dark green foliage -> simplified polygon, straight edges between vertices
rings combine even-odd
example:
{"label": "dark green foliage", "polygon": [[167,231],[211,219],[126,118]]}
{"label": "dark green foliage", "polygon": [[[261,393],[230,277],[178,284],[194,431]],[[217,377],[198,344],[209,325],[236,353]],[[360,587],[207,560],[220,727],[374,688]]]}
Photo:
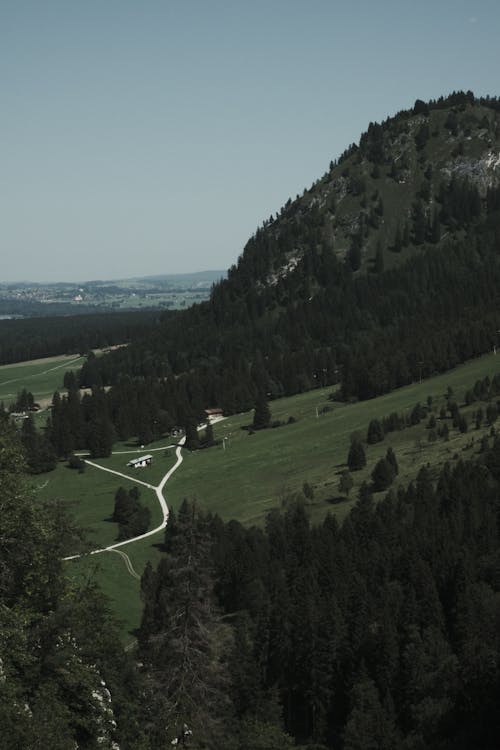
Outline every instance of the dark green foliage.
{"label": "dark green foliage", "polygon": [[341,474],[338,487],[340,492],[345,495],[349,496],[350,491],[353,487],[354,481],[349,471],[343,471]]}
{"label": "dark green foliage", "polygon": [[399,747],[398,734],[393,719],[382,705],[376,685],[366,674],[362,679],[355,684],[351,692],[350,700],[351,704],[351,710],[346,723],[343,746],[344,750],[395,750]]}
{"label": "dark green foliage", "polygon": [[32,393],[23,388],[17,395],[15,402],[14,401],[8,409],[12,412],[23,412],[31,410],[34,404],[34,398]]}
{"label": "dark green foliage", "polygon": [[257,430],[269,427],[271,419],[271,413],[265,395],[260,393],[255,404],[255,407],[252,427]]}
{"label": "dark green foliage", "polygon": [[166,747],[182,734],[182,728],[185,724],[192,734],[190,742],[195,747],[223,747],[225,731],[231,732],[228,720],[231,703],[228,693],[228,680],[227,667],[222,657],[229,644],[228,636],[219,621],[213,598],[213,582],[210,575],[208,528],[204,519],[198,516],[193,505],[183,502],[176,517],[173,536],[167,556],[163,559],[155,573],[148,572],[148,583],[142,586],[146,598],[144,616],[140,634],[140,650],[148,685],[146,699],[150,704],[148,719],[151,725],[151,747],[159,747],[167,740]]}
{"label": "dark green foliage", "polygon": [[366,457],[364,448],[361,442],[355,439],[351,444],[347,459],[347,464],[350,471],[354,471],[358,470],[362,468],[366,465]]}
{"label": "dark green foliage", "polygon": [[489,403],[486,409],[486,417],[489,424],[492,425],[495,423],[498,417],[498,410],[497,405],[493,403]]}
{"label": "dark green foliage", "polygon": [[413,111],[413,115],[421,115],[428,116],[430,109],[429,104],[420,99],[417,99],[414,104]]}
{"label": "dark green foliage", "polygon": [[427,414],[427,410],[419,403],[417,403],[410,413],[410,424],[415,425],[419,424],[421,420],[425,418]]}
{"label": "dark green foliage", "polygon": [[15,432],[2,420],[0,424],[0,495],[2,499],[2,520],[0,534],[0,650],[1,668],[0,691],[0,747],[4,750],[16,748],[51,748],[63,750],[77,746],[83,748],[110,747],[114,741],[122,746],[142,747],[137,712],[139,692],[138,681],[118,639],[115,625],[102,598],[90,581],[80,584],[64,575],[62,557],[80,548],[78,535],[59,505],[46,506],[32,496],[32,490],[22,477],[23,466]]}
{"label": "dark green foliage", "polygon": [[68,468],[75,469],[79,471],[79,473],[84,473],[86,464],[84,460],[80,457],[72,454],[68,458]]}
{"label": "dark green foliage", "polygon": [[374,444],[383,441],[384,437],[384,431],[383,427],[381,423],[378,419],[374,419],[370,421],[367,433],[367,444]]}
{"label": "dark green foliage", "polygon": [[106,457],[111,454],[114,438],[114,433],[113,424],[105,414],[96,414],[89,422],[87,429],[87,446],[92,458],[101,457]]}
{"label": "dark green foliage", "polygon": [[64,387],[68,390],[75,390],[78,386],[77,378],[74,372],[72,370],[65,372],[63,382]]}
{"label": "dark green foliage", "polygon": [[127,492],[124,488],[120,487],[115,494],[115,505],[112,520],[119,524],[118,540],[128,539],[145,533],[149,527],[151,518],[150,509],[140,504],[140,492],[136,486]]}
{"label": "dark green foliage", "polygon": [[415,143],[417,150],[421,150],[425,147],[430,136],[430,130],[427,121],[420,126],[415,135]]}
{"label": "dark green foliage", "polygon": [[320,526],[310,528],[300,505],[291,507],[284,517],[275,512],[269,517],[264,532],[218,521],[213,523],[214,558],[219,598],[227,613],[247,614],[237,627],[237,655],[234,665],[239,717],[263,719],[264,707],[272,705],[269,686],[277,685],[287,731],[299,742],[342,748],[423,748],[436,750],[457,745],[495,750],[500,727],[497,712],[500,641],[496,624],[499,581],[496,572],[500,547],[500,537],[496,519],[500,505],[500,491],[492,476],[500,477],[500,448],[488,454],[487,468],[461,463],[453,470],[445,468],[434,488],[428,469],[421,469],[415,484],[375,503],[366,484],[361,489],[358,502],[340,529],[329,517]]}
{"label": "dark green foliage", "polygon": [[[47,316],[47,305],[42,303],[32,316],[21,319],[0,320],[0,336],[2,343],[0,354],[0,364],[5,364],[71,353],[81,353],[115,344],[120,344],[150,332],[158,318],[158,312],[148,311],[134,311],[85,314],[75,315],[73,309],[69,314],[52,317]],[[15,303],[11,301],[6,311],[11,315],[15,311]]]}
{"label": "dark green foliage", "polygon": [[53,470],[56,465],[56,456],[52,445],[45,434],[37,431],[31,414],[23,422],[21,432],[21,440],[25,453],[27,469],[30,473],[35,474],[47,472]]}
{"label": "dark green foliage", "polygon": [[185,425],[185,438],[186,436],[185,447],[189,450],[196,450],[200,447],[200,443],[196,420],[194,419],[189,419]]}
{"label": "dark green foliage", "polygon": [[406,425],[404,416],[393,412],[389,416],[382,419],[382,424],[384,435],[391,432],[398,431],[404,429]]}
{"label": "dark green foliage", "polygon": [[373,487],[375,491],[382,491],[387,489],[392,483],[394,479],[395,473],[393,464],[385,458],[381,458],[376,464],[371,475],[373,483]]}

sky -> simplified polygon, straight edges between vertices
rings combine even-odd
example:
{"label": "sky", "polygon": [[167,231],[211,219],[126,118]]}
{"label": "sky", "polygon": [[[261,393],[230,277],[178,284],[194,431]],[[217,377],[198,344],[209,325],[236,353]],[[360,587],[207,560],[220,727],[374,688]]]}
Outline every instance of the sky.
{"label": "sky", "polygon": [[380,121],[420,99],[429,100],[462,88],[478,95],[500,95],[500,2],[493,0],[281,0],[0,0],[0,281],[76,281],[226,269],[234,263],[259,225],[323,174],[334,159],[374,121]]}

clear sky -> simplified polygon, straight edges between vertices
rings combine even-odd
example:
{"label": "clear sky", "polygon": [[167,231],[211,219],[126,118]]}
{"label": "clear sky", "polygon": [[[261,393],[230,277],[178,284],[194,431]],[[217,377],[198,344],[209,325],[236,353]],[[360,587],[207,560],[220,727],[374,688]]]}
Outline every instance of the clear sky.
{"label": "clear sky", "polygon": [[413,105],[415,98],[428,99],[459,89],[472,89],[476,95],[500,95],[500,2],[496,0],[247,0],[0,0],[0,150],[1,260],[0,281],[27,279],[37,281],[72,280],[225,269],[235,262],[246,241],[260,223],[324,173],[330,163],[373,122]]}

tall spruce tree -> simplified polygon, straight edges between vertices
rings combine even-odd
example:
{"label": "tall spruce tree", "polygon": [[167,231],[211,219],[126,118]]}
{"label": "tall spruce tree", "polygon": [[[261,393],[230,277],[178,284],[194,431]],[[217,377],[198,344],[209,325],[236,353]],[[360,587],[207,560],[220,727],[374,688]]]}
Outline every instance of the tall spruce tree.
{"label": "tall spruce tree", "polygon": [[347,460],[348,467],[350,471],[354,471],[358,470],[362,468],[366,465],[366,457],[364,448],[362,444],[359,440],[354,439],[351,444],[348,455]]}
{"label": "tall spruce tree", "polygon": [[150,733],[153,747],[168,747],[176,742],[181,746],[189,735],[189,745],[196,748],[225,746],[226,733],[231,732],[228,720],[232,706],[228,694],[228,675],[221,657],[228,633],[220,621],[213,594],[213,582],[210,570],[209,541],[207,523],[197,514],[195,505],[184,501],[176,517],[175,532],[168,554],[161,562],[152,582],[150,571],[143,592],[150,601],[147,607],[148,619],[141,631],[141,653],[150,687],[151,712],[148,718],[151,724]]}
{"label": "tall spruce tree", "polygon": [[252,425],[255,430],[262,429],[269,427],[271,419],[271,414],[265,394],[261,392],[256,400],[253,421]]}

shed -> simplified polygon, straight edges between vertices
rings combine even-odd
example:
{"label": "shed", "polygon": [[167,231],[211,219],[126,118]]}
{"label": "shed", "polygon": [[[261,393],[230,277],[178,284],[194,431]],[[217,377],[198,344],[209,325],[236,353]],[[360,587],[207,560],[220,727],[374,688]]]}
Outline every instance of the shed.
{"label": "shed", "polygon": [[126,465],[133,468],[143,468],[149,466],[152,462],[154,456],[149,454],[130,460]]}

